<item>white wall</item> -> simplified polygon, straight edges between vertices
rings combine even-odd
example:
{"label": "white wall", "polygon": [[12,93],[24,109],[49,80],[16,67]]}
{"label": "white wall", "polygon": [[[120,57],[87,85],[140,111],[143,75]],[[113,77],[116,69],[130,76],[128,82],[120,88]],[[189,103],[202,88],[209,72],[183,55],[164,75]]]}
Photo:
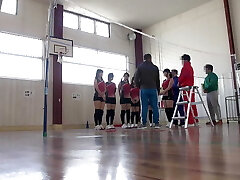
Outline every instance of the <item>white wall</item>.
{"label": "white wall", "polygon": [[[43,119],[43,93],[44,81],[31,81],[6,79],[0,78],[0,122],[0,126],[41,126]],[[46,30],[48,7],[49,6],[48,1],[30,0],[19,0],[18,12],[17,16],[9,15],[4,13],[0,13],[0,31],[10,32],[26,36],[43,39],[45,38]],[[111,38],[104,38],[86,33],[65,28],[64,33],[65,38],[73,39],[75,45],[85,47],[121,54],[128,56],[131,63],[130,68],[131,73],[135,71],[135,67],[134,46],[133,42],[128,42],[127,37],[128,31],[118,26],[112,25],[111,30]],[[93,113],[94,109],[92,100],[93,96],[93,87],[89,86],[68,84],[63,84],[63,125],[74,125],[85,124],[86,122],[93,123]],[[48,101],[48,123],[52,125],[52,62],[50,62],[49,94]],[[76,101],[72,99],[72,93],[76,93],[80,93],[81,97],[80,101]],[[34,94],[28,98],[24,97],[24,90],[31,90]],[[119,118],[119,105],[116,117]]]}
{"label": "white wall", "polygon": [[192,58],[192,64],[195,71],[195,84],[199,86],[203,83],[205,75],[203,68],[206,63],[210,63],[215,67],[215,71],[220,77],[224,76],[225,80],[221,79],[219,83],[220,87],[220,97],[223,114],[225,114],[224,101],[225,96],[232,95],[232,82],[226,78],[231,78],[230,74],[231,70],[228,41],[225,18],[224,9],[222,0],[213,0],[203,5],[154,25],[148,28],[144,29],[144,32],[155,36],[162,40],[159,43],[159,44],[144,37],[144,48],[145,52],[150,52],[154,55],[156,62],[162,69],[167,68],[175,68],[180,70],[181,68],[180,56],[184,53],[190,54]]}
{"label": "white wall", "polygon": [[[0,78],[0,100],[0,126],[31,126],[42,125],[43,117],[43,81],[38,81],[16,80],[6,79]],[[19,0],[18,7],[17,16],[6,14],[0,12],[0,31],[10,32],[30,37],[36,37],[34,38],[44,39],[45,35],[46,26],[47,20],[48,4],[40,1],[32,0]],[[29,90],[33,92],[32,96],[28,97],[24,97],[24,90]]]}

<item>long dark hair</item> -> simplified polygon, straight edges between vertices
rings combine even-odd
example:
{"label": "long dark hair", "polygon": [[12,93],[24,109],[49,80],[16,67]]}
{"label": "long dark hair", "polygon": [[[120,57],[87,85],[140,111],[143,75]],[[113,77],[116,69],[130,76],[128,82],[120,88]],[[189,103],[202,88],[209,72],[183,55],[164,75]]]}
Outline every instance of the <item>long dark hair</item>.
{"label": "long dark hair", "polygon": [[[128,75],[126,76],[130,77],[129,73],[125,72],[127,73],[124,73],[122,80],[121,78],[121,83],[125,82],[123,81],[125,80],[123,80],[125,75]],[[128,85],[129,83],[129,79],[127,79]]]}
{"label": "long dark hair", "polygon": [[134,86],[135,84],[134,79],[134,75],[131,80],[131,88],[132,88],[136,87]]}
{"label": "long dark hair", "polygon": [[170,70],[171,69],[164,69],[163,73],[167,73],[170,78],[174,77],[173,76]]}
{"label": "long dark hair", "polygon": [[109,81],[113,80],[114,76],[114,74],[113,73],[109,73],[108,76],[108,81]]}
{"label": "long dark hair", "polygon": [[[103,70],[101,69],[97,69],[95,79],[97,80],[100,73],[103,73]],[[101,76],[101,81],[103,81],[103,78]]]}

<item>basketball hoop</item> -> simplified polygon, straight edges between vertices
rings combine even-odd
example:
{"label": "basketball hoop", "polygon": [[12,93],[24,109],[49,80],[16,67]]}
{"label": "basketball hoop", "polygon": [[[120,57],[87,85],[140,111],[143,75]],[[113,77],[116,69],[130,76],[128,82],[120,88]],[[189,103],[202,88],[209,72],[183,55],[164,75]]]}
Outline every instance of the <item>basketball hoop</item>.
{"label": "basketball hoop", "polygon": [[49,46],[49,54],[52,55],[56,55],[58,56],[57,61],[58,63],[62,64],[63,60],[63,57],[73,57],[73,41],[68,39],[61,39],[53,37],[50,37]]}

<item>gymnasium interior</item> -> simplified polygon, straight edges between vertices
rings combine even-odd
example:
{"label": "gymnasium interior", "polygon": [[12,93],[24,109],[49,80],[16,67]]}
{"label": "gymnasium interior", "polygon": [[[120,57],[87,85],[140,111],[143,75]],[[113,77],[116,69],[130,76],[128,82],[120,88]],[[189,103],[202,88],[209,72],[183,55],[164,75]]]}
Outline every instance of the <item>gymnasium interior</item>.
{"label": "gymnasium interior", "polygon": [[[240,0],[80,0],[0,0],[0,180],[194,180],[240,180],[240,110],[239,106],[240,94]],[[117,86],[127,71],[133,77],[137,69],[144,61],[144,54],[151,54],[153,63],[159,68],[160,84],[164,81],[163,69],[177,69],[180,75],[182,67],[181,56],[188,53],[191,57],[191,62],[194,72],[194,86],[198,87],[200,97],[196,97],[196,101],[203,100],[203,106],[197,106],[200,118],[197,126],[176,127],[166,127],[167,119],[164,110],[161,106],[161,96],[159,96],[159,119],[161,127],[157,129],[149,127],[145,129],[122,129],[120,116],[121,110],[118,89],[116,95],[116,106],[114,123],[115,129],[94,130],[94,81],[97,69],[103,69],[103,80],[107,81],[109,72],[114,74],[113,81]],[[210,63],[214,68],[214,72],[218,77],[218,99],[221,110],[223,125],[207,125],[209,114],[207,107],[207,96],[202,85],[206,76],[204,66]],[[103,116],[103,126],[106,127],[106,105]]]}

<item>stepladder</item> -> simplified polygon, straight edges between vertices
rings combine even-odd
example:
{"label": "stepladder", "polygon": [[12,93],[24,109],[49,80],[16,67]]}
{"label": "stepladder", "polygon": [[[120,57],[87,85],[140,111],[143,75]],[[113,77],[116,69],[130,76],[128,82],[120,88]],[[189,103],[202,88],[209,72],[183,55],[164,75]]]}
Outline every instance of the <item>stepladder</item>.
{"label": "stepladder", "polygon": [[[172,120],[171,121],[169,128],[172,128],[174,121],[185,120],[184,128],[188,128],[189,119],[190,115],[191,114],[194,119],[195,126],[196,125],[198,124],[197,120],[204,119],[208,118],[211,123],[212,126],[214,126],[213,122],[211,118],[201,95],[199,91],[199,87],[197,86],[188,86],[180,88],[179,89],[179,93],[174,111]],[[205,117],[199,117],[195,116],[193,109],[194,108],[192,107],[198,105],[202,105],[207,116]],[[178,107],[180,106],[186,106],[185,116],[184,117],[178,116]],[[193,97],[194,95],[192,94],[195,94],[195,97],[198,96],[200,101],[198,102],[192,102]]]}

